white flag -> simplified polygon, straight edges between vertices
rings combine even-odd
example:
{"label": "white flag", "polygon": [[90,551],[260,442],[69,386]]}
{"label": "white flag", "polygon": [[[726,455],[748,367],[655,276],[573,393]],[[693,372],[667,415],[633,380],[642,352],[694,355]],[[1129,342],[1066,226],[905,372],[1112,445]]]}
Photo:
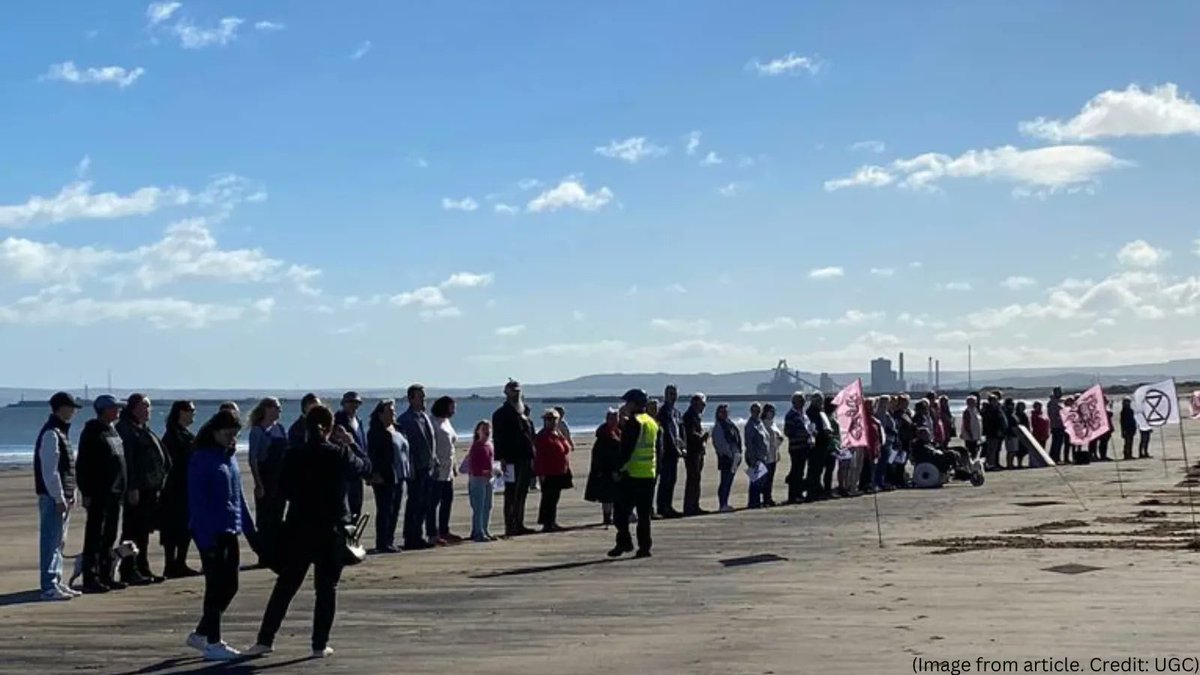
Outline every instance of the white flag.
{"label": "white flag", "polygon": [[1154,384],[1143,385],[1136,390],[1133,396],[1133,407],[1138,426],[1141,431],[1147,431],[1157,429],[1170,424],[1178,424],[1180,420],[1180,413],[1174,379],[1170,379]]}

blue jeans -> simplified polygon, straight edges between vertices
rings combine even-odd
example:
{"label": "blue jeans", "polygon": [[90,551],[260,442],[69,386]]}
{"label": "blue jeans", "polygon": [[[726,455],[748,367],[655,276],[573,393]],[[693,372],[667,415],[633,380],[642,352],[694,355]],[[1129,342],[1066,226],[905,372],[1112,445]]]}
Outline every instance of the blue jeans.
{"label": "blue jeans", "polygon": [[472,510],[472,527],[470,535],[472,539],[490,536],[490,518],[492,509],[494,489],[490,478],[486,477],[471,476],[469,479],[468,488],[469,499]]}
{"label": "blue jeans", "polygon": [[718,489],[718,501],[721,508],[729,506],[729,498],[731,490],[736,474],[735,470],[728,470],[722,469],[720,472],[720,481]]}
{"label": "blue jeans", "polygon": [[63,581],[63,567],[64,561],[63,552],[69,518],[69,511],[60,514],[54,499],[45,495],[39,495],[40,531],[40,586],[42,592],[49,592],[59,587]]}

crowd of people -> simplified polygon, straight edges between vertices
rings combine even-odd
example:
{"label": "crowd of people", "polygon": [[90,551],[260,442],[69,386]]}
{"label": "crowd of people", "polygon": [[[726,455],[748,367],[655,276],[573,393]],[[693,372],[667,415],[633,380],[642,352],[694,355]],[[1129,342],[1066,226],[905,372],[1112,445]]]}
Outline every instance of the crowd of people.
{"label": "crowd of people", "polygon": [[[360,415],[364,399],[351,390],[333,411],[313,393],[302,398],[299,417],[285,430],[278,398],[262,398],[246,416],[230,401],[193,433],[197,407],[190,401],[173,402],[161,437],[149,427],[152,401],[138,392],[123,401],[104,394],[91,403],[96,415],[81,429],[77,456],[68,434],[80,403],[63,391],[50,398],[51,413],[36,440],[34,471],[41,516],[41,594],[45,600],[69,600],[81,594],[63,582],[63,547],[70,515],[78,497],[86,514],[81,593],[98,594],[198,575],[206,577],[202,616],[186,643],[212,661],[269,654],[291,601],[312,568],[316,598],[311,643],[314,657],[328,656],[339,581],[356,524],[362,523],[365,485],[374,492],[374,553],[386,554],[451,545],[467,539],[480,543],[495,541],[490,520],[495,490],[503,490],[503,535],[512,538],[536,532],[525,524],[529,492],[540,490],[537,522],[543,532],[562,531],[557,512],[563,492],[574,487],[571,459],[576,448],[562,408],[546,408],[537,429],[517,381],[504,386],[505,400],[489,419],[475,422],[471,443],[460,443],[453,424],[457,403],[450,397],[437,398],[427,410],[425,388],[409,386],[402,412],[394,399],[378,400],[364,423]],[[989,470],[1023,467],[1029,450],[1021,426],[1058,462],[1107,461],[1110,432],[1086,448],[1071,446],[1063,421],[1073,401],[1057,388],[1046,404],[1017,402],[997,392],[970,395],[960,416],[952,413],[948,398],[931,393],[915,402],[906,394],[868,398],[863,406],[867,434],[843,438],[836,401],[821,394],[795,393],[780,425],[775,405],[750,404],[745,424],[736,424],[727,404],[717,405],[712,425],[706,423],[707,396],[694,393],[681,413],[677,388],[672,384],[658,401],[639,388],[629,390],[596,430],[583,499],[600,505],[603,525],[615,525],[616,541],[608,556],[651,557],[651,521],[702,515],[703,476],[710,442],[717,460],[717,511],[732,512],[731,492],[740,470],[748,482],[747,508],[759,509],[908,487],[909,467],[929,463],[946,472],[961,458],[983,457]],[[278,574],[254,646],[242,653],[222,641],[221,616],[237,593],[243,536],[263,566]],[[1147,457],[1150,432],[1138,430],[1129,398],[1118,414],[1125,459],[1131,459],[1135,439],[1140,457]],[[450,531],[456,477],[465,474],[472,517],[468,538]],[[251,515],[235,454],[237,438],[247,425],[254,508]],[[150,566],[150,535],[158,530],[163,551],[162,576]],[[790,466],[777,502],[775,485],[785,443]],[[685,474],[681,511],[674,509],[680,463]],[[186,564],[193,542],[200,553],[202,572]],[[136,554],[117,556],[118,532]]]}

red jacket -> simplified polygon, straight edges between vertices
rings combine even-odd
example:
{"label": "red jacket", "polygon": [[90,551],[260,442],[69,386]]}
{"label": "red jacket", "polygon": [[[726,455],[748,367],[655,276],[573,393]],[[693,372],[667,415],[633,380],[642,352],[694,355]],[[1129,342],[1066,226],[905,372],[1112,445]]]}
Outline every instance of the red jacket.
{"label": "red jacket", "polygon": [[557,432],[552,434],[543,430],[537,434],[534,440],[535,453],[534,460],[534,471],[537,476],[544,477],[565,475],[570,473],[569,458],[570,446],[566,438]]}
{"label": "red jacket", "polygon": [[1039,412],[1033,412],[1030,417],[1031,429],[1032,434],[1037,441],[1044,445],[1049,438],[1051,433],[1051,427],[1049,419],[1043,414]]}

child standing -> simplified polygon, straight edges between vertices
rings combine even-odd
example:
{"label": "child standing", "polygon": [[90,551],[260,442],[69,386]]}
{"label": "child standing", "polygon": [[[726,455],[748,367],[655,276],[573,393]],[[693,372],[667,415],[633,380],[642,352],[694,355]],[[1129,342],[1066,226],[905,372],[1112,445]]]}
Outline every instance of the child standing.
{"label": "child standing", "polygon": [[490,533],[490,518],[492,507],[494,490],[492,481],[496,474],[494,467],[494,449],[491,439],[491,424],[487,421],[479,421],[475,427],[473,443],[468,454],[467,461],[469,476],[468,492],[472,511],[472,521],[471,540],[477,542],[486,542],[497,540]]}

